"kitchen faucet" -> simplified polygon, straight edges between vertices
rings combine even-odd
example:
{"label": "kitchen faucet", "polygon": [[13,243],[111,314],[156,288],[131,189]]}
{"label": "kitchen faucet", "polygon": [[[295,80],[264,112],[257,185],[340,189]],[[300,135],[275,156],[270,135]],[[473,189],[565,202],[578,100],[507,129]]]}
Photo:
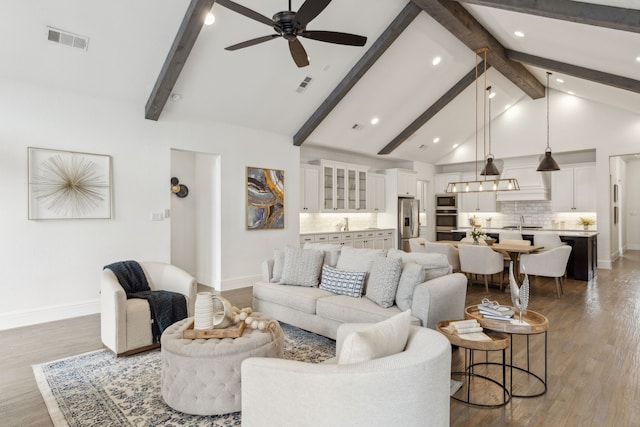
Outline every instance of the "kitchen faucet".
{"label": "kitchen faucet", "polygon": [[524,221],[524,216],[522,215],[520,215],[520,223],[519,228],[520,234],[522,234],[522,230],[525,220]]}

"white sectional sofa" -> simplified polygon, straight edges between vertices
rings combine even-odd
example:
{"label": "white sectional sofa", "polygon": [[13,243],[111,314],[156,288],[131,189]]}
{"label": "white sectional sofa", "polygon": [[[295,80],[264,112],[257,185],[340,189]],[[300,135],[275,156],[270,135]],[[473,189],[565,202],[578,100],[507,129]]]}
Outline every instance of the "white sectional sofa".
{"label": "white sectional sofa", "polygon": [[[337,336],[338,326],[344,323],[372,323],[384,320],[407,309],[411,309],[413,324],[434,329],[438,321],[464,318],[467,278],[459,273],[452,273],[445,254],[417,254],[394,250],[357,249],[326,244],[307,244],[304,249],[288,248],[274,252],[274,259],[264,261],[262,266],[263,280],[253,285],[253,309],[266,314],[278,320],[333,339]],[[351,290],[335,289],[325,286],[330,273],[340,276],[350,276],[349,272],[362,272],[366,269],[366,281],[361,296]],[[389,284],[398,279],[396,289],[390,291]],[[387,295],[387,299],[379,297],[381,292]],[[401,270],[398,277],[397,267],[399,263]],[[388,292],[394,292],[390,301]],[[332,266],[334,270],[324,269]]]}

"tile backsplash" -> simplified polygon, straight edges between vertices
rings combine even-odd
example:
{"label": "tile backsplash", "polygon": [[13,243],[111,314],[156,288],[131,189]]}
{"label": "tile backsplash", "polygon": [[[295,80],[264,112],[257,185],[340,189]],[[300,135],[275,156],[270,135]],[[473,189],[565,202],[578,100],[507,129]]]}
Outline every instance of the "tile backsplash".
{"label": "tile backsplash", "polygon": [[345,213],[340,214],[328,213],[300,213],[300,233],[330,232],[337,231],[342,231],[345,223],[345,218],[348,218],[349,230],[360,230],[377,227],[377,214],[373,213],[355,213],[351,214]]}
{"label": "tile backsplash", "polygon": [[[475,214],[478,223],[485,227],[498,228],[511,225],[520,225],[520,216],[524,216],[524,225],[530,225],[541,226],[544,228],[574,230],[581,230],[584,228],[576,223],[580,217],[587,217],[596,220],[596,212],[582,212],[578,213],[568,212],[553,212],[551,208],[551,201],[511,201],[509,202],[498,202],[498,206],[499,212],[491,213],[479,213]],[[469,220],[474,214],[472,213],[459,214],[459,226],[464,227],[469,226]],[[597,224],[595,226],[591,226],[590,229],[596,230]]]}

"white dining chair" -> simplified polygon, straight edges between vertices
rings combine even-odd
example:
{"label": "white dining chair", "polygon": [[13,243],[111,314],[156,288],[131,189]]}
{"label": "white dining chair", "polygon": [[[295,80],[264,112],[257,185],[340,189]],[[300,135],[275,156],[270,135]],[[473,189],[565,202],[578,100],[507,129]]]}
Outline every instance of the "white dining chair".
{"label": "white dining chair", "polygon": [[523,240],[522,235],[520,232],[516,231],[501,231],[500,233],[499,231],[498,243],[503,243],[503,240]]}
{"label": "white dining chair", "polygon": [[502,290],[504,275],[504,259],[502,253],[496,252],[487,245],[460,244],[458,248],[460,260],[460,271],[466,274],[479,274],[483,276],[486,291],[488,294],[488,276],[493,274],[500,273],[500,290]]}
{"label": "white dining chair", "polygon": [[410,238],[409,241],[410,252],[425,252],[425,245],[427,242],[427,240],[422,238]]}
{"label": "white dining chair", "polygon": [[457,248],[452,245],[448,243],[426,242],[424,246],[424,250],[428,253],[438,253],[446,255],[449,263],[451,266],[454,272],[460,271],[460,265],[459,252]]}
{"label": "white dining chair", "polygon": [[563,277],[565,273],[568,261],[572,248],[568,245],[563,245],[558,247],[536,253],[520,255],[520,271],[529,275],[548,277],[553,277],[555,280],[557,295],[559,299],[563,293]]}

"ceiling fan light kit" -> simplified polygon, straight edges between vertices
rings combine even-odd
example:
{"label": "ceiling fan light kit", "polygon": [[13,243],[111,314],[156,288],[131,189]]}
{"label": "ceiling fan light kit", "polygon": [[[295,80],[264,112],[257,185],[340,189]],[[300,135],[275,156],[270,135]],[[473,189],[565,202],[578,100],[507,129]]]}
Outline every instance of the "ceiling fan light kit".
{"label": "ceiling fan light kit", "polygon": [[[476,168],[475,175],[476,181],[467,181],[449,182],[446,189],[446,193],[496,192],[501,191],[516,191],[520,190],[518,181],[514,178],[505,178],[487,179],[487,176],[499,176],[500,172],[493,162],[494,157],[491,153],[490,142],[490,126],[491,118],[489,112],[489,153],[486,157],[486,163],[480,174],[486,177],[482,180],[478,179],[478,92],[478,54],[484,54],[484,82],[483,115],[484,120],[483,131],[483,140],[484,150],[486,154],[486,131],[487,127],[486,114],[486,103],[487,97],[490,92],[491,87],[487,87],[486,79],[487,69],[487,63],[486,56],[488,48],[484,47],[475,51],[476,57],[475,101],[476,123],[475,141],[476,153],[475,162]],[[489,109],[491,101],[489,98]]]}
{"label": "ceiling fan light kit", "polygon": [[541,161],[536,171],[542,172],[551,171],[556,171],[561,170],[557,163],[553,158],[551,153],[551,149],[549,143],[549,99],[550,95],[549,80],[551,73],[547,71],[547,85],[546,89],[547,111],[546,117],[547,121],[547,145],[545,150],[544,157]]}
{"label": "ceiling fan light kit", "polygon": [[332,0],[306,0],[296,13],[291,10],[291,1],[289,0],[289,10],[276,13],[271,19],[241,5],[229,0],[217,0],[216,3],[244,16],[270,26],[275,30],[276,34],[264,36],[248,40],[225,48],[225,50],[233,51],[252,46],[281,37],[288,41],[290,53],[297,66],[302,67],[309,65],[309,59],[306,51],[298,37],[302,37],[318,41],[336,44],[355,46],[365,46],[367,38],[363,36],[346,33],[330,31],[315,31],[306,29],[307,24],[319,15],[329,4]]}

